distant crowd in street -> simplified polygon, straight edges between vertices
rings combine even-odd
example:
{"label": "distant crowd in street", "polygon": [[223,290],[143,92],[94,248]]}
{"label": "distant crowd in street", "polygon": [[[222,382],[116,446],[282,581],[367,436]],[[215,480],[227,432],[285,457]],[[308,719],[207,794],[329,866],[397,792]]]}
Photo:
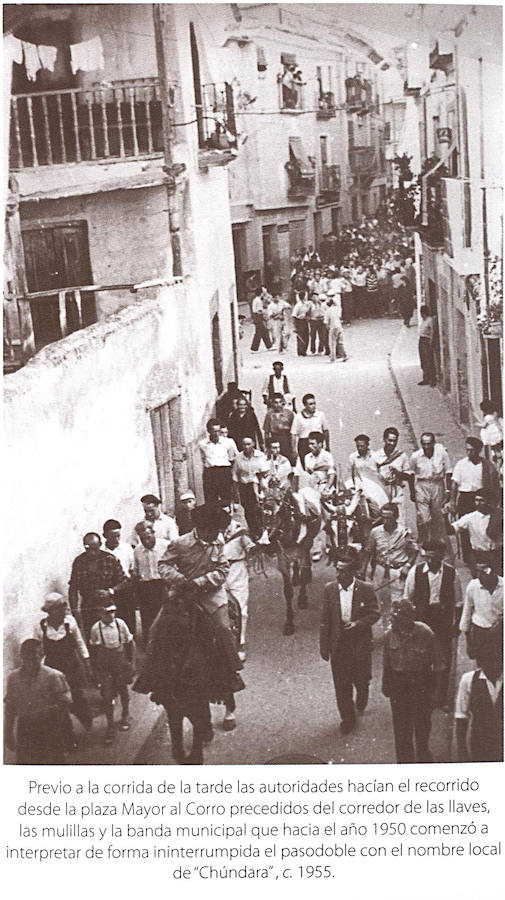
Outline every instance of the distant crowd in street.
{"label": "distant crowd in street", "polygon": [[255,330],[250,350],[257,351],[263,341],[266,348],[282,353],[288,345],[292,330],[294,330],[298,356],[327,355],[331,360],[347,361],[342,326],[350,326],[354,319],[393,315],[399,315],[408,327],[415,308],[415,270],[412,238],[401,225],[381,224],[377,218],[364,219],[361,225],[342,227],[338,238],[331,233],[325,234],[317,250],[311,244],[297,251],[291,259],[290,291],[284,295],[280,284],[272,274],[267,277],[268,285],[258,286],[251,302],[251,312]]}

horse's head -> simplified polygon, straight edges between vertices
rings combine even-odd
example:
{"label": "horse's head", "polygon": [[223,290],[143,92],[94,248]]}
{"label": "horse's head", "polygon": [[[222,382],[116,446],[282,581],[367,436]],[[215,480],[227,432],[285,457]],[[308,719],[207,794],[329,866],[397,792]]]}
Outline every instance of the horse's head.
{"label": "horse's head", "polygon": [[291,491],[275,486],[270,486],[264,495],[261,504],[263,519],[263,525],[269,537],[274,533],[284,537],[289,533],[294,522],[291,500]]}

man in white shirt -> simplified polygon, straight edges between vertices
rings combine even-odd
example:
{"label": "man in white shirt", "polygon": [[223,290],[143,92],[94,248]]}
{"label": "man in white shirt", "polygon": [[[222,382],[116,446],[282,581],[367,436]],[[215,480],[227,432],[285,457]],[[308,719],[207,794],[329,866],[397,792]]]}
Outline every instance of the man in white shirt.
{"label": "man in white shirt", "polygon": [[[420,314],[421,318],[418,330],[418,347],[420,363],[423,375],[422,380],[418,384],[424,386],[435,386],[436,382],[436,374],[435,361],[432,347],[434,335],[434,319],[430,314],[430,310],[426,305],[422,305],[420,309]],[[395,277],[393,275],[393,283]]]}
{"label": "man in white shirt", "polygon": [[258,291],[252,301],[252,317],[255,328],[255,331],[250,349],[255,353],[259,348],[262,339],[266,348],[270,349],[272,344],[265,321],[265,312],[264,297],[262,291]]}
{"label": "man in white shirt", "polygon": [[420,439],[421,448],[412,454],[410,460],[410,468],[414,477],[418,535],[420,541],[431,540],[443,540],[445,536],[445,525],[443,509],[446,499],[446,489],[451,470],[450,460],[447,451],[443,445],[435,441],[435,435],[431,432],[424,432]]}
{"label": "man in white shirt", "polygon": [[353,303],[355,314],[358,318],[364,315],[365,307],[366,279],[366,273],[362,265],[358,265],[351,271],[351,282],[353,289]]}
{"label": "man in white shirt", "polygon": [[383,448],[371,452],[390,502],[396,505],[398,509],[398,523],[405,527],[406,521],[407,484],[410,486],[411,477],[409,461],[405,452],[398,449],[399,433],[395,427],[388,427],[383,434]]}
{"label": "man in white shirt", "polygon": [[319,432],[314,431],[309,434],[308,443],[309,452],[305,455],[305,469],[311,477],[311,485],[320,493],[325,493],[329,492],[335,483],[336,475],[336,471],[334,459],[332,455],[329,451],[323,449],[323,435]]}
{"label": "man in white shirt", "polygon": [[324,413],[316,409],[316,400],[314,394],[308,393],[302,399],[302,408],[301,412],[295,414],[291,428],[293,458],[298,453],[302,466],[304,466],[304,459],[309,449],[308,442],[309,436],[312,431],[322,432],[326,449],[330,450],[329,441],[329,430],[326,418]]}
{"label": "man in white shirt", "polygon": [[116,601],[119,617],[125,621],[134,638],[136,633],[136,601],[131,580],[134,568],[133,550],[131,545],[121,540],[121,523],[114,519],[109,519],[103,524],[104,545],[103,549],[116,557],[119,561],[128,580],[116,594]]}
{"label": "man in white shirt", "polygon": [[466,590],[460,626],[460,630],[466,636],[467,652],[470,658],[479,660],[481,652],[486,652],[496,638],[497,630],[501,634],[503,623],[503,578],[499,577],[493,570],[486,559],[475,553],[474,557],[475,577],[469,583]]}
{"label": "man in white shirt", "polygon": [[284,371],[284,365],[281,360],[277,360],[272,364],[273,372],[264,381],[261,394],[264,402],[268,407],[272,406],[275,394],[281,394],[286,401],[291,398],[290,389],[288,379]]}
{"label": "man in white shirt", "polygon": [[273,440],[270,444],[268,455],[268,471],[265,478],[266,484],[270,487],[286,487],[289,482],[289,476],[293,473],[293,469],[289,459],[281,455],[281,449],[279,440]]}
{"label": "man in white shirt", "polygon": [[[484,488],[484,466],[486,466],[487,479],[492,487],[496,485],[498,495],[501,495],[498,476],[496,470],[488,460],[484,461],[480,454],[483,447],[482,443],[478,438],[468,437],[465,441],[466,456],[457,461],[452,474],[451,495],[450,506],[452,515],[460,518],[475,509],[475,493]],[[471,548],[468,536],[464,531],[461,536],[461,546],[463,559],[466,564],[470,563]]]}
{"label": "man in white shirt", "polygon": [[277,294],[270,299],[267,310],[274,338],[274,344],[281,354],[286,347],[288,334],[287,329],[287,322],[286,315],[288,310],[290,310],[290,304]]}
{"label": "man in white shirt", "polygon": [[90,678],[92,674],[89,663],[89,652],[74,617],[70,614],[66,598],[56,592],[52,592],[46,596],[41,609],[46,615],[37,623],[32,636],[42,643],[44,665],[62,672],[66,677],[72,696],[72,711],[87,730],[91,730],[93,719],[92,714],[84,693],[86,677]]}
{"label": "man in white shirt", "polygon": [[306,356],[309,342],[309,325],[308,318],[311,306],[307,295],[305,291],[300,291],[297,295],[297,299],[292,311],[292,318],[297,340],[297,356]]}
{"label": "man in white shirt", "polygon": [[370,439],[368,435],[364,434],[359,434],[354,439],[356,446],[356,450],[349,455],[349,462],[352,480],[360,488],[359,481],[362,477],[371,478],[374,480],[379,480],[376,463],[370,450]]}
{"label": "man in white shirt", "polygon": [[333,297],[329,296],[327,301],[324,319],[328,332],[328,339],[330,354],[330,362],[334,362],[338,359],[344,362],[348,360],[344,345],[342,323],[341,319],[342,315],[340,296],[339,294]]}
{"label": "man in white shirt", "polygon": [[252,539],[257,540],[261,532],[261,518],[258,495],[262,489],[264,480],[269,470],[268,462],[263,452],[256,449],[251,438],[245,437],[242,442],[242,450],[234,461],[233,472],[233,480],[237,487],[240,501],[242,506]]}
{"label": "man in white shirt", "polygon": [[490,564],[498,574],[502,574],[502,568],[503,562],[502,557],[503,547],[502,542],[499,538],[495,539],[489,536],[489,528],[491,520],[491,507],[488,501],[487,494],[483,491],[476,491],[475,496],[475,510],[462,516],[451,523],[451,527],[457,534],[465,533],[468,537],[472,553],[479,552],[480,557],[487,558]]}
{"label": "man in white shirt", "polygon": [[[456,733],[459,762],[503,762],[503,650],[501,634],[496,640],[495,647],[491,647],[489,652],[481,654],[478,664],[479,668],[464,673],[461,678],[456,698],[455,711]],[[471,729],[468,743],[468,728],[469,724]]]}
{"label": "man in white shirt", "polygon": [[210,419],[207,423],[208,437],[201,441],[199,446],[203,469],[203,489],[206,503],[217,501],[225,507],[231,507],[232,473],[232,464],[238,452],[235,443],[231,438],[222,436],[222,427],[217,419]]}
{"label": "man in white shirt", "polygon": [[[177,525],[174,519],[161,511],[161,501],[155,494],[146,494],[140,499],[144,510],[144,520],[152,525],[157,538],[171,542],[178,538],[178,530]],[[138,544],[138,534],[135,529],[132,539],[132,545]]]}
{"label": "man in white shirt", "polygon": [[138,523],[135,529],[140,539],[140,543],[134,548],[134,572],[135,586],[141,617],[143,642],[146,648],[148,642],[149,630],[161,607],[163,596],[163,581],[158,570],[158,563],[167,549],[169,542],[157,537],[151,523],[143,521]]}

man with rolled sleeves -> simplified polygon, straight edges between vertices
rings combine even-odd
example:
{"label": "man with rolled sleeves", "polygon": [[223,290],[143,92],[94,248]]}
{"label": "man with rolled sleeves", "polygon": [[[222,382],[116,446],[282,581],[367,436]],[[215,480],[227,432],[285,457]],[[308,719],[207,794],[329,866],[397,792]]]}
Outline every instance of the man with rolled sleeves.
{"label": "man with rolled sleeves", "polygon": [[[484,489],[491,504],[499,504],[501,497],[501,488],[498,472],[493,464],[480,455],[484,445],[480,439],[473,437],[468,437],[465,441],[466,456],[457,461],[452,474],[451,497],[450,505],[452,515],[459,518],[475,510],[475,496],[477,491]],[[461,535],[461,545],[463,560],[468,565],[471,560],[471,552],[470,539],[464,530]]]}
{"label": "man with rolled sleeves", "polygon": [[[338,709],[342,719],[340,729],[345,735],[355,727],[356,712],[363,713],[368,703],[369,684],[371,679],[372,626],[379,618],[378,601],[372,585],[355,578],[356,565],[355,556],[351,551],[337,550],[336,557],[337,580],[325,585],[320,632],[320,653],[323,660],[330,661]],[[355,702],[353,696],[354,688],[356,692]]]}
{"label": "man with rolled sleeves", "polygon": [[410,460],[410,468],[414,478],[418,536],[421,541],[428,540],[443,540],[445,536],[445,523],[443,509],[446,499],[446,490],[452,469],[447,451],[443,445],[435,441],[435,435],[431,432],[424,432],[420,439],[421,448],[412,454]]}

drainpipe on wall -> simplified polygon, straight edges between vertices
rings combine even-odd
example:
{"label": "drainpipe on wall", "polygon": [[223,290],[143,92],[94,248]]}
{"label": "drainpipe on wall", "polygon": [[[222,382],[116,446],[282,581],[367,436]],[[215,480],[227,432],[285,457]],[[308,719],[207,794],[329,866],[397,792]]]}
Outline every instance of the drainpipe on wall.
{"label": "drainpipe on wall", "polygon": [[479,65],[479,101],[480,111],[479,120],[480,142],[480,176],[482,184],[482,216],[483,238],[483,272],[485,308],[487,313],[489,306],[489,256],[487,209],[487,196],[485,182],[485,163],[483,102],[483,71],[482,73],[483,60],[481,56],[478,61]]}
{"label": "drainpipe on wall", "polygon": [[173,158],[174,128],[173,116],[174,104],[174,62],[177,58],[176,35],[173,10],[170,4],[153,4],[153,15],[156,56],[161,100],[164,161],[164,170],[166,178],[170,240],[172,253],[172,276],[183,276],[183,270],[180,225],[178,177],[185,171],[185,165],[175,163]]}

